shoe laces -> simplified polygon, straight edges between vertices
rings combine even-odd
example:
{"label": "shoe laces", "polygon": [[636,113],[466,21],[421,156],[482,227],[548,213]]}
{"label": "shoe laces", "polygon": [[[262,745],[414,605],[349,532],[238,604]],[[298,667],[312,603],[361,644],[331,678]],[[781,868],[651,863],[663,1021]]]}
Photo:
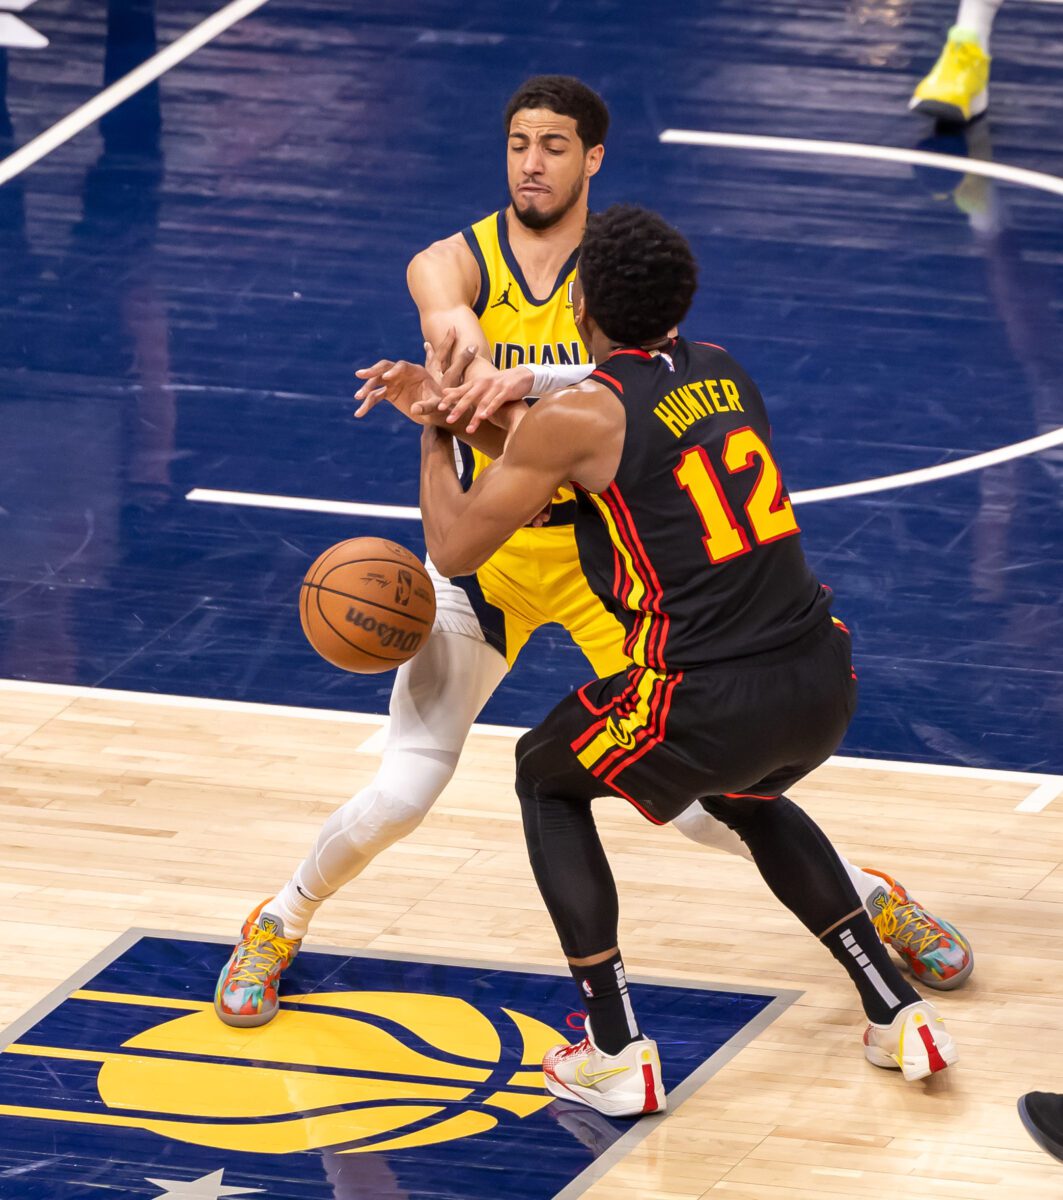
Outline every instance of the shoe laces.
{"label": "shoe laces", "polygon": [[584,1036],[579,1042],[573,1043],[560,1048],[557,1053],[557,1059],[566,1059],[587,1054],[593,1050],[588,1037]]}
{"label": "shoe laces", "polygon": [[294,940],[270,934],[255,923],[250,933],[241,946],[230,982],[248,983],[255,985],[264,985],[275,970],[286,965],[293,955]]}
{"label": "shoe laces", "polygon": [[977,69],[985,55],[977,42],[958,39],[949,39],[947,46],[947,55],[942,57],[941,68],[944,72],[948,65],[963,71],[972,71]]}
{"label": "shoe laces", "polygon": [[893,892],[880,912],[872,921],[882,940],[902,943],[905,947],[920,955],[933,948],[933,944],[946,936],[945,932],[923,908],[909,898],[903,900]]}

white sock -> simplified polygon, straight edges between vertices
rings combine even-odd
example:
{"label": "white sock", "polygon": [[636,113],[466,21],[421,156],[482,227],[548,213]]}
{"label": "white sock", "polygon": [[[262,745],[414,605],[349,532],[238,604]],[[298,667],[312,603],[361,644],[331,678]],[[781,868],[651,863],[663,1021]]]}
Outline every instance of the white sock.
{"label": "white sock", "polygon": [[954,27],[974,34],[982,48],[988,53],[993,23],[1002,0],[961,0]]}
{"label": "white sock", "polygon": [[264,910],[280,918],[284,928],[285,936],[291,938],[301,938],[306,935],[308,923],[324,899],[309,894],[293,879],[288,881],[277,895],[267,902]]}
{"label": "white sock", "polygon": [[845,867],[862,904],[866,909],[871,896],[877,891],[883,889],[889,890],[889,885],[881,877],[871,874],[852,864],[845,858],[839,855],[840,860]]}

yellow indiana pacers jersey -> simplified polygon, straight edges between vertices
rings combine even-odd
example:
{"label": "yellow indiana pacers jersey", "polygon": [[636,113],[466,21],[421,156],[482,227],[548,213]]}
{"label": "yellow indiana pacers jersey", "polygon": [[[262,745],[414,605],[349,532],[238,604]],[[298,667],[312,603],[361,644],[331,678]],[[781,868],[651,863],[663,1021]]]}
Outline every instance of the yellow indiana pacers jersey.
{"label": "yellow indiana pacers jersey", "polygon": [[[478,264],[480,272],[480,292],[473,307],[490,346],[494,363],[499,369],[528,364],[570,365],[587,362],[587,355],[575,326],[572,302],[572,291],[578,255],[576,248],[561,268],[549,296],[541,300],[534,298],[510,246],[505,211],[501,210],[482,219],[463,231],[463,235]],[[489,460],[474,450],[474,477],[481,471]],[[564,500],[573,501],[573,494],[566,490],[563,495]]]}
{"label": "yellow indiana pacers jersey", "polygon": [[[501,651],[511,665],[534,629],[555,622],[566,629],[600,676],[624,669],[630,661],[623,651],[624,629],[590,589],[580,567],[573,526],[576,505],[573,493],[563,488],[555,498],[548,526],[520,529],[472,576],[455,581],[465,590],[489,643]],[[563,265],[547,298],[534,298],[509,242],[505,211],[499,211],[466,228],[462,233],[480,269],[480,290],[473,307],[488,341],[495,365],[501,369],[524,364],[575,364],[589,361],[573,321],[572,294],[578,249]],[[461,445],[464,486],[488,464],[489,458]]]}

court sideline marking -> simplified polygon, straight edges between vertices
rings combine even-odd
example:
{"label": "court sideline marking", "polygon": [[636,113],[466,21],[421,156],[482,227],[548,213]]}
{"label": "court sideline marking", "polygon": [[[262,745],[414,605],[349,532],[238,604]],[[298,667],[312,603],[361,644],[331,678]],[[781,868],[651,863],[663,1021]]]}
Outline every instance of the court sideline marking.
{"label": "court sideline marking", "polygon": [[795,154],[820,155],[902,163],[931,167],[966,174],[973,174],[1047,192],[1063,197],[1063,180],[1046,173],[985,160],[906,148],[836,141],[698,130],[666,129],[659,134],[660,143],[763,151]]}
{"label": "court sideline marking", "polygon": [[[351,752],[367,754],[379,753],[383,746],[383,735],[388,719],[387,715],[148,692],[127,691],[97,687],[5,679],[0,679],[0,692],[32,694],[62,698],[128,702],[148,706],[170,707],[376,726],[375,732]],[[831,756],[825,765],[843,768],[1026,784],[1035,788],[1015,808],[1021,812],[1040,812],[1057,796],[1063,793],[1063,776],[1014,770],[917,763],[900,760]],[[472,734],[515,740],[528,730],[520,727],[477,723],[472,726]]]}
{"label": "court sideline marking", "polygon": [[0,162],[0,186],[27,169],[133,95],[187,58],[197,50],[264,5],[269,0],[234,0],[219,10],[49,128]]}
{"label": "court sideline marking", "polygon": [[[943,464],[877,478],[789,493],[793,503],[805,504],[896,489],[937,480],[981,469],[1058,446],[1063,445],[1063,427],[1020,442]],[[420,520],[420,508],[413,506],[384,505],[193,487],[186,495],[187,501],[393,519]]]}

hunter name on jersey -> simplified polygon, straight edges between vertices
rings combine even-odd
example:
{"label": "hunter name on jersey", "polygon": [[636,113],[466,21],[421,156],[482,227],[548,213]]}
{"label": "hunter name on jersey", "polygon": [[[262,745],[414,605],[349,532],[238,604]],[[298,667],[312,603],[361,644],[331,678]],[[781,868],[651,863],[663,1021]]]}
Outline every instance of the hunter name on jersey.
{"label": "hunter name on jersey", "polygon": [[731,378],[692,381],[669,392],[654,408],[654,413],[671,431],[678,438],[697,421],[707,417],[732,412],[744,412],[738,387]]}

